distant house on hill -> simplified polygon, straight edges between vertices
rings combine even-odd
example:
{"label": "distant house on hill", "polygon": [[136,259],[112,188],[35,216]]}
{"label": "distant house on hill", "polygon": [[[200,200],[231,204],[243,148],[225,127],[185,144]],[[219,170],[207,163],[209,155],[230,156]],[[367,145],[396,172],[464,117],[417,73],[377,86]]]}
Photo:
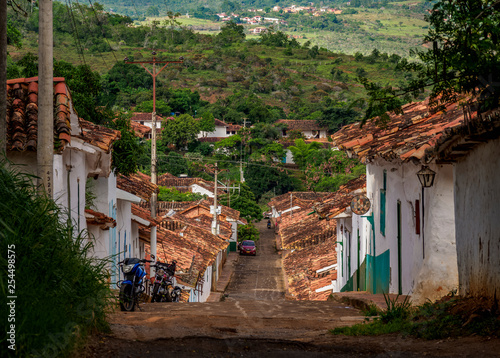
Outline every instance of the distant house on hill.
{"label": "distant house on hill", "polygon": [[314,138],[318,139],[327,137],[327,128],[321,126],[314,120],[286,120],[282,119],[275,122],[275,124],[285,124],[287,128],[283,130],[282,135],[283,137],[287,137],[289,131],[293,130],[297,130],[301,132],[306,138],[310,139]]}
{"label": "distant house on hill", "polygon": [[198,135],[198,140],[203,141],[202,139],[211,138],[218,138],[218,140],[228,137],[237,133],[237,132],[241,127],[240,125],[230,124],[225,123],[225,122],[215,118],[215,127],[214,131],[210,132],[201,131]]}

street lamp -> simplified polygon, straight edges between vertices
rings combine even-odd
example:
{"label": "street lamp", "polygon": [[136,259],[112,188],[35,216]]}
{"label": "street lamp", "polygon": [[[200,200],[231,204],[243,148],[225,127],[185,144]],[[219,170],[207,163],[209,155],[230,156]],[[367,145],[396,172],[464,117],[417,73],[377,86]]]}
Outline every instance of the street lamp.
{"label": "street lamp", "polygon": [[421,170],[417,172],[417,176],[423,188],[428,188],[433,186],[434,179],[436,174],[436,172],[435,172],[426,166],[422,166]]}
{"label": "street lamp", "polygon": [[425,258],[425,247],[424,243],[425,233],[425,212],[424,189],[429,188],[433,186],[434,180],[437,173],[426,166],[423,165],[420,171],[416,173],[422,187],[422,240],[423,258]]}

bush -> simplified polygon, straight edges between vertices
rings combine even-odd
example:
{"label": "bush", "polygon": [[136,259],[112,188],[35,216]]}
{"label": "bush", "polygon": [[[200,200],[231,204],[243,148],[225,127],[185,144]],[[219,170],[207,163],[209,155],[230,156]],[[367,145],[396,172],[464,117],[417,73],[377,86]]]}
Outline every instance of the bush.
{"label": "bush", "polygon": [[[93,243],[82,233],[76,233],[71,223],[65,220],[65,213],[48,197],[37,194],[36,188],[32,184],[33,177],[16,172],[4,159],[0,163],[0,196],[2,200],[0,204],[0,269],[1,273],[0,292],[1,297],[17,296],[15,302],[16,352],[18,356],[68,356],[92,329],[107,329],[106,315],[111,297],[111,293],[107,282],[108,276],[105,266],[107,261],[90,258]],[[7,279],[9,271],[7,257],[13,250],[15,254],[15,292],[8,291]],[[2,322],[4,329],[0,329],[0,341],[6,342],[9,323],[5,318]],[[6,318],[9,306],[3,304],[1,308],[2,316]]]}
{"label": "bush", "polygon": [[250,224],[246,225],[242,225],[238,226],[238,241],[240,242],[245,240],[249,240],[258,241],[260,236],[260,233],[258,229],[253,224]]}

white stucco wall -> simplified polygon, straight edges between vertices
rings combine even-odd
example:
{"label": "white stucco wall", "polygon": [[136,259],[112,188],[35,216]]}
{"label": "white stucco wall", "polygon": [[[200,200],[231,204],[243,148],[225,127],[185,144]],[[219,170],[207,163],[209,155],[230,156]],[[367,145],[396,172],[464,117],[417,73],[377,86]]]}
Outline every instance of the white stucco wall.
{"label": "white stucco wall", "polygon": [[286,151],[286,158],[285,163],[288,164],[293,164],[295,163],[293,159],[293,155],[291,151],[287,148]]}
{"label": "white stucco wall", "polygon": [[458,260],[460,283],[460,294],[480,295],[492,297],[500,294],[500,202],[500,139],[495,139],[479,146],[473,150],[462,160],[455,165],[455,206]]}
{"label": "white stucco wall", "polygon": [[205,195],[211,198],[215,197],[214,196],[214,193],[201,186],[197,184],[193,184],[192,186],[191,184],[191,191],[194,193],[198,193],[202,195]]}
{"label": "white stucco wall", "polygon": [[[430,165],[429,167],[437,173],[433,187],[424,190],[425,219],[421,213],[421,225],[425,225],[419,236],[416,234],[415,207],[415,200],[420,200],[420,209],[422,213],[422,190],[416,174],[422,167],[411,163],[389,163],[382,160],[367,164],[367,196],[371,199],[374,216],[377,256],[389,249],[390,255],[390,281],[389,292],[398,293],[399,287],[397,202],[401,204],[401,290],[402,294],[411,294],[413,301],[418,303],[429,299],[433,300],[441,297],[458,286],[458,277],[456,255],[453,198],[453,171],[451,165]],[[380,231],[380,191],[383,187],[383,175],[385,169],[387,174],[386,207],[386,223],[385,236]]]}
{"label": "white stucco wall", "polygon": [[198,137],[198,138],[205,137],[228,137],[232,134],[227,134],[226,131],[227,126],[215,126],[215,130],[211,132],[201,131],[199,132]]}

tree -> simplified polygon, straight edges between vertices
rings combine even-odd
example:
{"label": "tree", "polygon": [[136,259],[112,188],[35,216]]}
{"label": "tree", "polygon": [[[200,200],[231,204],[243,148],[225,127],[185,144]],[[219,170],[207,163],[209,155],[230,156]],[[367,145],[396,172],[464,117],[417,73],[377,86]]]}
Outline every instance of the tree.
{"label": "tree", "polygon": [[119,140],[114,142],[112,153],[112,167],[115,172],[127,175],[137,172],[140,158],[144,152],[144,148],[140,143],[139,138],[135,137],[135,132],[131,129],[130,120],[126,118],[122,115],[110,124],[115,129],[120,130],[121,136]]}
{"label": "tree", "polygon": [[236,42],[240,42],[244,41],[246,36],[244,32],[244,28],[242,25],[238,25],[235,21],[232,20],[227,22],[221,27],[221,31],[217,34],[216,39],[219,44],[223,46],[227,46],[232,44]]}
{"label": "tree", "polygon": [[212,113],[208,112],[204,112],[202,115],[201,119],[199,120],[200,130],[206,132],[213,132],[215,129],[215,119]]}
{"label": "tree", "polygon": [[244,183],[240,183],[240,192],[238,193],[225,194],[221,195],[219,203],[222,205],[226,205],[230,204],[230,207],[236,210],[240,211],[240,215],[249,221],[258,221],[262,219],[262,211],[256,202],[255,197],[253,193],[250,189],[248,185]]}
{"label": "tree", "polygon": [[321,143],[317,142],[312,142],[307,144],[303,139],[295,139],[295,146],[290,146],[289,149],[292,153],[294,161],[301,169],[305,167],[307,157],[311,154],[312,151],[315,151],[321,148]]}
{"label": "tree", "polygon": [[183,114],[173,119],[165,120],[163,124],[162,136],[161,140],[165,146],[171,145],[175,145],[178,150],[185,148],[188,144],[196,139],[199,132],[199,123],[191,116],[187,114]]}
{"label": "tree", "polygon": [[[168,116],[172,112],[172,108],[166,103],[162,100],[157,100],[156,103],[156,111],[158,115],[164,116]],[[153,100],[149,100],[151,101],[144,101],[137,105],[136,110],[140,112],[152,113],[153,109]]]}
{"label": "tree", "polygon": [[245,177],[246,183],[255,195],[257,202],[263,194],[274,189],[277,196],[289,191],[293,191],[296,188],[300,187],[300,183],[296,179],[289,176],[287,172],[282,168],[274,166],[270,166],[265,163],[257,163],[257,162],[248,165],[245,170]]}
{"label": "tree", "polygon": [[247,225],[238,225],[238,241],[241,242],[245,240],[249,240],[258,241],[260,237],[260,231],[256,228],[254,224],[249,224]]}
{"label": "tree", "polygon": [[364,120],[380,115],[383,120],[388,120],[387,111],[401,112],[401,105],[410,99],[410,95],[415,98],[427,88],[431,87],[430,100],[431,106],[436,107],[451,101],[457,101],[460,95],[467,93],[472,96],[478,111],[482,112],[498,106],[500,95],[500,53],[498,49],[500,37],[500,3],[496,0],[441,0],[435,4],[427,19],[430,24],[428,33],[424,38],[424,43],[432,44],[432,49],[428,51],[413,51],[421,62],[400,61],[399,68],[410,71],[416,71],[418,75],[408,86],[401,88],[384,87],[367,81],[363,83],[369,94],[368,108],[365,114]]}

